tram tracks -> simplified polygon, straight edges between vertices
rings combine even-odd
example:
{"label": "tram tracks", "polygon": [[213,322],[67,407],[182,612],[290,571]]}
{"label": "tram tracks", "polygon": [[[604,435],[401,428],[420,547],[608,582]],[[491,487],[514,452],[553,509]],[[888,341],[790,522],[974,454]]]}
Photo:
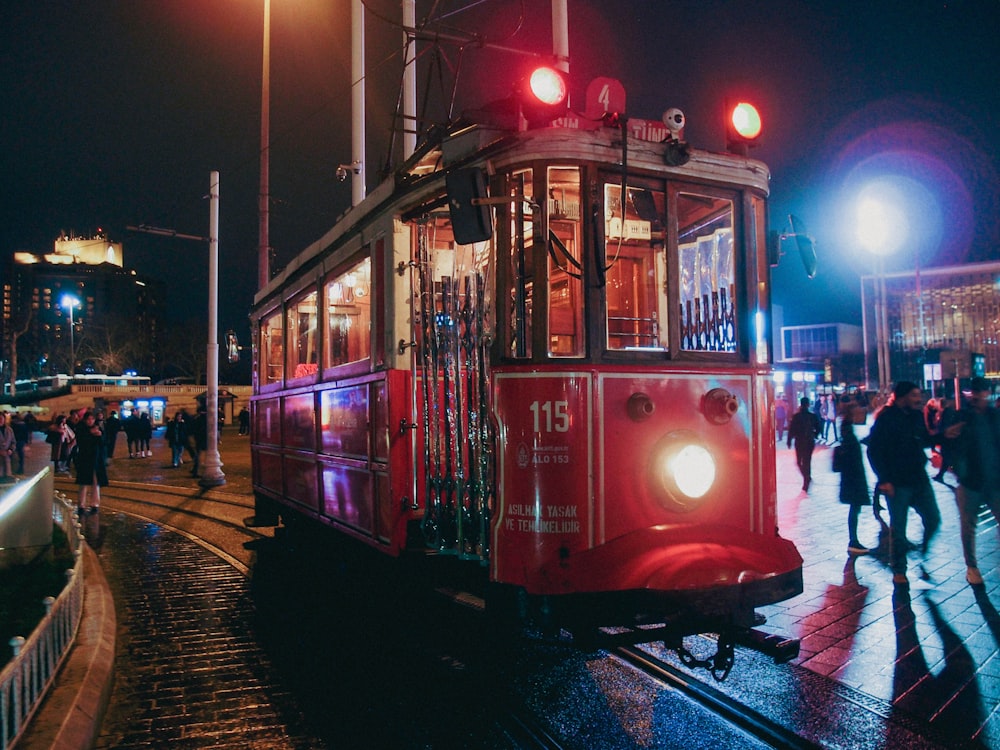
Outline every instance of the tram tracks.
{"label": "tram tracks", "polygon": [[[245,526],[242,520],[253,512],[253,505],[249,499],[216,491],[192,494],[190,489],[168,485],[117,482],[101,489],[101,508],[105,514],[109,511],[122,512],[182,535],[213,553],[232,565],[244,575],[249,575],[253,552],[245,547],[247,543],[269,538],[270,535]],[[57,478],[54,488],[66,494],[72,501],[79,487],[69,479]],[[96,523],[90,529],[92,516],[84,516],[83,523],[85,531],[94,539],[100,531]]]}
{"label": "tram tracks", "polygon": [[802,737],[760,713],[644,650],[634,646],[618,646],[610,652],[612,656],[622,660],[649,676],[672,687],[725,721],[737,727],[770,747],[780,750],[821,750],[822,746]]}

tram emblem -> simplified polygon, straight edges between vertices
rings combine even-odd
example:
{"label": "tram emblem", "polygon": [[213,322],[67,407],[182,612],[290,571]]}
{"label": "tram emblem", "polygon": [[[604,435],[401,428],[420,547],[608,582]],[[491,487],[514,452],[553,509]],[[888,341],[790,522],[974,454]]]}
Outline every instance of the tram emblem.
{"label": "tram emblem", "polygon": [[530,455],[529,450],[526,444],[522,442],[518,445],[517,454],[517,465],[521,468],[528,468],[530,461]]}

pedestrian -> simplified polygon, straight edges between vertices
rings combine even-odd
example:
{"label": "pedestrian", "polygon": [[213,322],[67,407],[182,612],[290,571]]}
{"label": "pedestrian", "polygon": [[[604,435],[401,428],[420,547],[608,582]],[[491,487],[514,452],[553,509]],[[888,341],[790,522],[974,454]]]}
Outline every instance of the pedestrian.
{"label": "pedestrian", "polygon": [[14,480],[12,469],[12,457],[15,452],[16,440],[13,429],[7,423],[7,417],[6,413],[0,412],[0,480],[9,482]]}
{"label": "pedestrian", "polygon": [[30,441],[30,429],[28,424],[20,414],[16,412],[11,417],[10,425],[15,437],[15,455],[17,459],[17,467],[15,474],[20,475],[24,475],[25,450],[26,446]]}
{"label": "pedestrian", "polygon": [[[100,488],[109,485],[105,465],[104,436],[96,422],[96,415],[88,410],[82,418],[76,434],[78,448],[75,461],[76,475],[76,483],[79,488],[77,510],[80,515],[98,512],[100,505]],[[87,502],[88,492],[91,496],[91,502]]]}
{"label": "pedestrian", "polygon": [[[788,417],[788,406],[787,402],[783,396],[779,396],[775,402],[775,427],[777,435],[778,444],[784,440]],[[249,412],[247,418],[249,426]],[[242,428],[242,420],[241,422],[241,430]]]}
{"label": "pedestrian", "polygon": [[810,399],[803,396],[800,400],[800,408],[793,416],[790,423],[786,443],[790,449],[794,440],[798,468],[803,478],[802,491],[808,492],[811,481],[811,463],[816,441],[821,429],[820,421],[814,412],[810,410]]}
{"label": "pedestrian", "polygon": [[[940,513],[926,468],[927,460],[925,449],[932,446],[936,438],[927,431],[922,410],[923,395],[918,385],[909,381],[900,381],[893,387],[893,401],[880,411],[873,425],[868,441],[868,459],[877,477],[877,487],[888,505],[890,532],[890,562],[894,584],[902,586],[908,585],[907,570],[907,552],[909,548],[906,531],[909,508],[913,508],[921,518],[924,529],[921,551],[925,558],[941,522]],[[944,433],[949,439],[957,435],[960,428],[954,426]]]}
{"label": "pedestrian", "polygon": [[122,423],[118,416],[116,411],[111,411],[105,422],[105,436],[106,458],[109,460],[113,459],[116,444],[118,436],[122,428]]}
{"label": "pedestrian", "polygon": [[33,439],[33,434],[37,425],[37,420],[33,412],[29,411],[24,414],[24,420],[28,430],[28,438],[27,443],[30,445]]}
{"label": "pedestrian", "polygon": [[63,439],[63,426],[65,422],[65,415],[57,415],[50,424],[46,432],[46,442],[50,445],[51,455],[51,459],[54,465],[53,472],[58,472],[60,468],[61,450]]}
{"label": "pedestrian", "polygon": [[71,459],[75,454],[77,447],[75,430],[71,424],[69,415],[62,419],[60,426],[61,432],[61,440],[59,446],[59,459],[57,467],[57,473],[69,474],[69,467]]}
{"label": "pedestrian", "polygon": [[990,406],[990,389],[988,381],[981,377],[973,377],[968,404],[957,414],[961,432],[951,443],[949,451],[958,480],[956,496],[960,518],[960,534],[964,557],[967,568],[966,579],[969,584],[976,586],[984,584],[978,565],[976,550],[976,530],[980,508],[985,505],[1000,524],[1000,412]]}
{"label": "pedestrian", "polygon": [[858,525],[861,509],[872,504],[868,480],[864,464],[861,445],[854,431],[854,425],[866,423],[867,408],[862,399],[844,395],[840,403],[841,425],[840,444],[834,448],[834,470],[840,473],[839,501],[849,506],[848,517],[848,530],[849,536],[848,555],[857,556],[868,554],[870,550],[860,543],[858,536]]}
{"label": "pedestrian", "polygon": [[939,405],[934,432],[939,438],[936,448],[940,458],[939,469],[933,480],[946,485],[946,474],[953,466],[953,461],[951,441],[940,437],[946,429],[959,421],[959,415],[952,401],[946,393],[938,399]]}
{"label": "pedestrian", "polygon": [[166,442],[171,449],[172,461],[172,466],[176,468],[182,463],[182,456],[187,443],[187,427],[184,417],[184,412],[181,410],[176,413],[173,419],[167,423],[165,434]]}
{"label": "pedestrian", "polygon": [[138,437],[139,449],[138,453],[140,457],[151,457],[150,443],[152,436],[152,423],[148,412],[143,412],[140,416],[138,430]]}
{"label": "pedestrian", "polygon": [[187,445],[188,451],[193,461],[193,467],[191,471],[191,475],[197,477],[199,474],[201,463],[201,453],[207,449],[207,415],[205,409],[199,409],[188,430],[187,441]]}
{"label": "pedestrian", "polygon": [[133,410],[129,416],[124,421],[122,426],[125,433],[130,458],[134,458],[138,455],[139,435],[139,417],[137,412]]}
{"label": "pedestrian", "polygon": [[[824,406],[824,440],[829,443],[837,443],[840,439],[838,433],[837,422],[838,414],[837,397],[833,394],[829,394],[825,397]],[[832,431],[832,441],[827,435]]]}
{"label": "pedestrian", "polygon": [[249,435],[250,431],[250,411],[244,406],[239,413],[238,417],[239,423],[239,435]]}

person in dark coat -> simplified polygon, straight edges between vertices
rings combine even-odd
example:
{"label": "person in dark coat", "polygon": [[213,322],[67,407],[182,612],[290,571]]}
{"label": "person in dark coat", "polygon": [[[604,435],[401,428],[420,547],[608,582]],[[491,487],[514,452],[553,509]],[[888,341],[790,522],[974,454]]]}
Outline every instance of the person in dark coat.
{"label": "person in dark coat", "polygon": [[9,425],[14,434],[15,440],[15,456],[17,459],[17,467],[15,473],[19,475],[24,475],[25,449],[30,440],[30,428],[28,424],[25,420],[19,413],[15,412],[12,416]]}
{"label": "person in dark coat", "polygon": [[[923,397],[919,386],[909,381],[900,381],[893,387],[893,401],[880,411],[870,433],[868,443],[868,459],[877,476],[877,487],[886,499],[890,518],[890,563],[895,585],[908,586],[906,573],[909,544],[906,533],[908,511],[912,507],[921,518],[924,526],[922,550],[925,557],[941,522],[941,516],[926,468],[927,461],[926,448],[931,447],[939,438],[930,434],[925,425],[922,406]],[[956,437],[962,429],[956,425],[944,431],[944,436],[949,439]]]}
{"label": "person in dark coat", "polygon": [[118,435],[122,428],[122,424],[116,412],[112,411],[105,422],[105,433],[106,455],[108,459],[113,459],[115,447],[117,441]]}
{"label": "person in dark coat", "polygon": [[866,405],[858,399],[850,396],[843,396],[840,405],[841,421],[840,444],[834,449],[835,469],[840,475],[839,501],[849,506],[848,517],[848,529],[849,535],[848,554],[855,556],[867,554],[870,550],[861,544],[858,538],[858,525],[861,509],[872,504],[868,480],[863,459],[862,448],[854,430],[856,424],[865,424],[867,413]]}
{"label": "person in dark coat", "polygon": [[207,416],[204,409],[199,409],[188,430],[188,451],[191,456],[193,461],[192,476],[198,477],[201,464],[201,454],[207,449]]}
{"label": "person in dark coat", "polygon": [[821,422],[814,412],[810,410],[810,399],[804,396],[800,400],[800,408],[791,419],[787,436],[787,447],[791,447],[794,440],[798,468],[803,477],[803,491],[807,492],[811,483],[811,462],[816,440],[821,430]]}
{"label": "person in dark coat", "polygon": [[[80,422],[76,434],[77,446],[76,461],[76,482],[79,487],[78,504],[78,511],[81,515],[85,513],[97,513],[100,505],[100,488],[109,485],[105,465],[104,436],[97,424],[95,415],[88,410]],[[88,489],[92,490],[90,504],[87,503]]]}
{"label": "person in dark coat", "polygon": [[182,455],[187,445],[187,426],[183,410],[177,412],[173,418],[166,425],[165,437],[167,443],[170,447],[172,456],[172,466],[176,468],[182,463]]}
{"label": "person in dark coat", "polygon": [[124,421],[122,426],[125,433],[129,452],[129,457],[133,458],[138,456],[140,422],[138,413],[134,410]]}
{"label": "person in dark coat", "polygon": [[960,532],[964,558],[967,568],[966,580],[970,585],[979,586],[984,583],[976,555],[976,531],[980,509],[985,505],[1000,524],[1000,412],[990,406],[990,386],[986,378],[976,377],[972,379],[969,403],[958,413],[957,424],[961,424],[961,434],[950,442],[949,456],[953,459],[953,467],[959,481],[956,496],[960,518]]}
{"label": "person in dark coat", "polygon": [[140,416],[138,431],[139,450],[138,455],[141,457],[147,457],[152,456],[150,445],[153,430],[150,416],[147,412],[143,412]]}

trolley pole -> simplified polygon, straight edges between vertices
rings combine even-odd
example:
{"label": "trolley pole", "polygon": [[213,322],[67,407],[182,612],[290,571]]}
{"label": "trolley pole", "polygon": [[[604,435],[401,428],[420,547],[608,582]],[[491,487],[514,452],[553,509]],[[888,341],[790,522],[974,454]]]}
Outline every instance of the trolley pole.
{"label": "trolley pole", "polygon": [[224,485],[226,481],[218,448],[218,381],[219,377],[218,362],[219,349],[218,342],[218,245],[219,219],[219,172],[213,171],[210,176],[210,225],[209,248],[209,288],[207,361],[206,424],[207,440],[205,461],[199,485],[203,487],[212,487]]}

